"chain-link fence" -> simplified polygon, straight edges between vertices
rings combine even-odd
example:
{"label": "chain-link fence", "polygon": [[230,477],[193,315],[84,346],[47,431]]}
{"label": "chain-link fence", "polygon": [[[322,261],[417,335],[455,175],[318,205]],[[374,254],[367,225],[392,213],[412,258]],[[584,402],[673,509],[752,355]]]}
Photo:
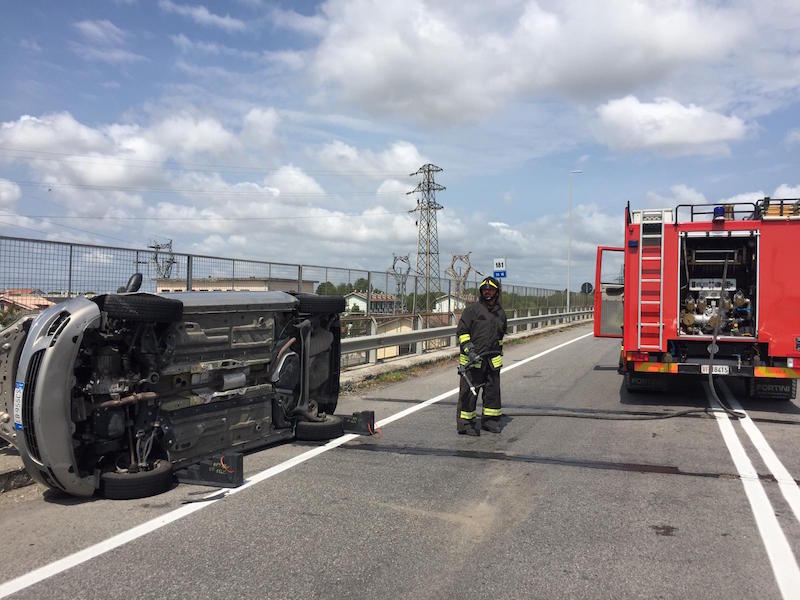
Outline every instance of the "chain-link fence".
{"label": "chain-link fence", "polygon": [[[369,316],[378,319],[383,327],[420,327],[416,321],[409,326],[402,318],[422,314],[424,327],[445,325],[470,302],[476,300],[480,274],[462,283],[446,278],[430,278],[398,273],[173,253],[158,249],[132,249],[0,236],[0,317],[5,321],[15,313],[37,310],[74,296],[113,292],[123,289],[130,275],[137,272],[143,273],[142,291],[152,292],[196,290],[201,291],[229,290],[240,291],[276,290],[313,292],[324,295],[343,295],[348,309],[343,323],[352,325],[344,335],[362,335],[359,317]],[[515,311],[556,308],[566,306],[565,291],[511,284],[503,284],[502,302],[507,311]],[[576,308],[591,306],[591,297],[585,294],[571,293],[571,305]]]}

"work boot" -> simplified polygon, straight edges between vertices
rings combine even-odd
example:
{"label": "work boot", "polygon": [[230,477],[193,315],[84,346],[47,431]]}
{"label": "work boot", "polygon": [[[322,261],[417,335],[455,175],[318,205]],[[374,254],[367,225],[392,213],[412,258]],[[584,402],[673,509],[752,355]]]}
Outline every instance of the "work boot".
{"label": "work boot", "polygon": [[480,436],[480,428],[476,426],[476,424],[472,422],[467,422],[464,426],[459,425],[458,430],[458,434],[462,435],[473,436]]}
{"label": "work boot", "polygon": [[490,432],[495,433],[501,433],[501,425],[499,419],[487,419],[482,421],[481,428]]}

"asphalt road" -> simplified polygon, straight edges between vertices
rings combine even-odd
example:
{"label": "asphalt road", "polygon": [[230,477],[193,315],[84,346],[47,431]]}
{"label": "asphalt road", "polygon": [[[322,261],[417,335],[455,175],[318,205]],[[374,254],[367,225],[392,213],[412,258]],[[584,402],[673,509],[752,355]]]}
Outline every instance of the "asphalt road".
{"label": "asphalt road", "polygon": [[[216,502],[180,504],[206,489],[183,484],[162,495],[136,501],[73,500],[32,485],[0,496],[0,527],[5,539],[0,597],[15,590],[14,598],[543,598],[790,598],[800,594],[796,555],[800,554],[800,504],[794,503],[800,475],[800,410],[796,402],[748,402],[737,384],[728,390],[752,418],[745,423],[705,413],[666,419],[626,420],[709,406],[709,392],[698,379],[668,393],[628,395],[616,370],[618,342],[592,338],[583,326],[507,347],[502,385],[505,425],[502,433],[472,438],[455,434],[455,395],[445,395],[457,385],[454,367],[433,369],[400,383],[362,390],[341,399],[340,413],[373,408],[379,422],[408,409],[415,411],[382,425],[379,437],[351,437],[329,445],[285,444],[245,456],[245,470],[255,482]],[[568,414],[573,416],[541,416],[541,411]]]}

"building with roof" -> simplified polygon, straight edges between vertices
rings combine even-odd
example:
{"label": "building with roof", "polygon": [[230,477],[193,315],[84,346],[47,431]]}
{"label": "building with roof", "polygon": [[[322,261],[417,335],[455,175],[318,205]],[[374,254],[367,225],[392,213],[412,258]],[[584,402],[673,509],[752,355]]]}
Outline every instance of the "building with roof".
{"label": "building with roof", "polygon": [[[372,293],[369,300],[370,304],[369,314],[392,314],[396,313],[399,305],[399,301],[396,295],[378,293]],[[367,313],[367,293],[358,291],[349,293],[344,296],[347,309],[348,312],[354,312]]]}

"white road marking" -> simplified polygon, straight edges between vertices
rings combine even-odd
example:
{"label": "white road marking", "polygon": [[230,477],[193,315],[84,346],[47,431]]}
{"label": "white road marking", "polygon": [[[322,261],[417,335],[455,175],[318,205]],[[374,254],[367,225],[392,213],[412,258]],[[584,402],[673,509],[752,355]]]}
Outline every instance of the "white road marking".
{"label": "white road marking", "polygon": [[[218,497],[218,490],[207,495],[217,499],[187,504],[160,516],[89,547],[8,581],[0,585],[0,599],[8,596],[90,560],[167,525],[214,504],[228,496],[233,495],[328,451],[360,437],[355,434],[347,434],[256,474],[248,478],[242,486],[224,491],[224,495]],[[376,423],[375,427],[381,427],[407,416],[457,393],[458,387],[406,409]],[[504,368],[501,372],[510,370],[592,335],[590,333],[575,338]]]}
{"label": "white road marking", "polygon": [[[724,411],[713,411],[724,441],[739,474],[772,568],[777,583],[782,596],[786,600],[796,598],[797,590],[800,590],[800,569],[790,545],[778,521],[772,506],[754,468],[741,443],[728,416]],[[720,406],[712,396],[707,384],[703,384],[710,404],[716,408]]]}
{"label": "white road marking", "polygon": [[[762,459],[776,480],[783,495],[797,519],[800,523],[800,489],[795,481],[769,445],[763,435],[749,416],[739,420],[739,422],[760,454]],[[720,386],[730,406],[736,410],[744,412],[742,407],[730,390],[724,380],[720,380]]]}

